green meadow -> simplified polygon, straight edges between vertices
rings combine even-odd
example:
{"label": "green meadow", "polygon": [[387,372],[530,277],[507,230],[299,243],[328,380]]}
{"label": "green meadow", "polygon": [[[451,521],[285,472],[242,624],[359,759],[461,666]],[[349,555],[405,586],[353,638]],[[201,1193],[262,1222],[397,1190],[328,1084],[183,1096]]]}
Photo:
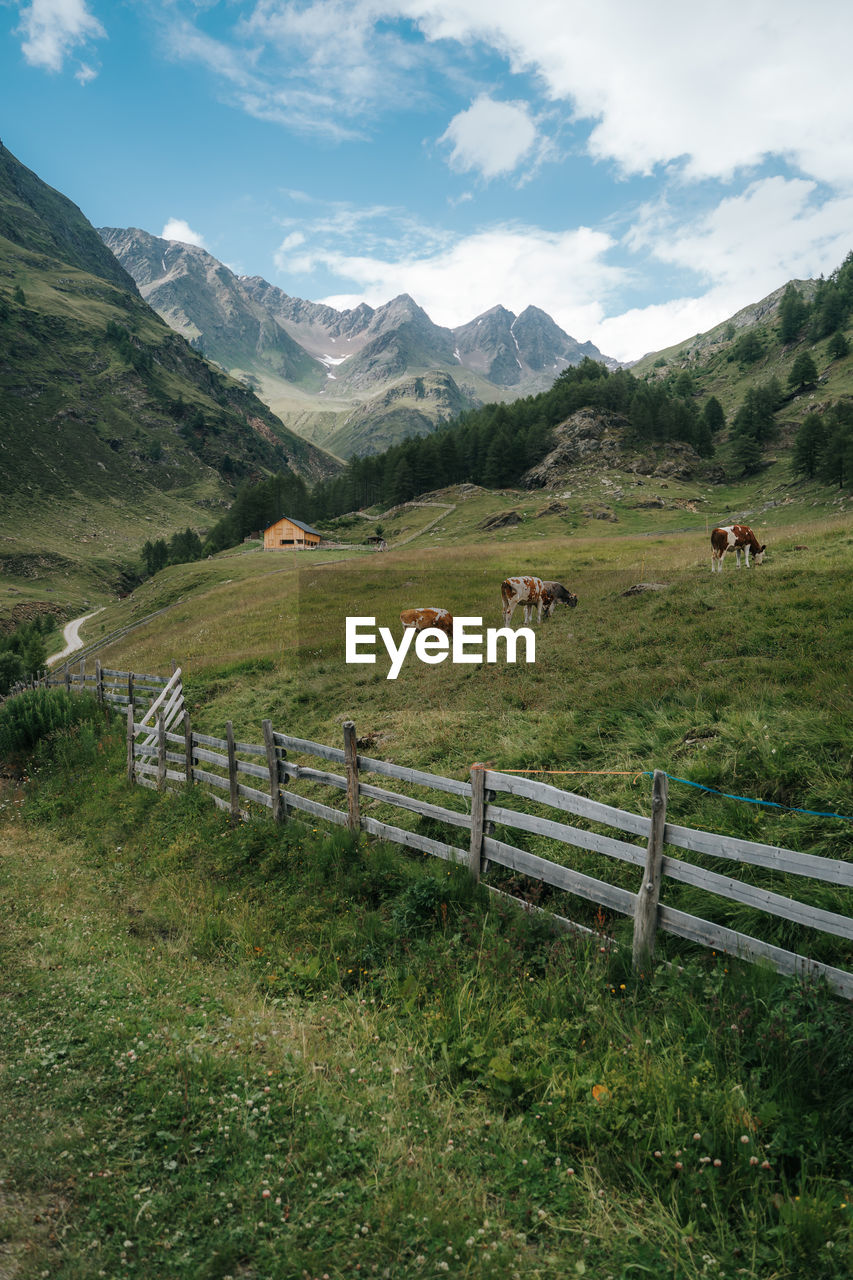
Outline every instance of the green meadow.
{"label": "green meadow", "polygon": [[[493,883],[596,929],[611,941],[574,939],[471,885],[463,869],[293,819],[278,829],[262,815],[233,829],[201,794],[158,794],[125,785],[123,729],[94,710],[36,747],[23,789],[0,797],[3,994],[11,1011],[0,1027],[3,1096],[12,1102],[0,1127],[0,1266],[16,1277],[177,1276],[287,1280],[434,1276],[693,1280],[708,1276],[840,1280],[851,1272],[852,1011],[818,984],[798,983],[661,936],[654,974],[632,975],[626,926],[616,917],[492,871]],[[98,654],[105,667],[165,673],[178,662],[195,729],[259,743],[263,718],[285,733],[339,746],[343,720],[354,720],[364,753],[462,779],[475,760],[503,769],[550,770],[549,782],[640,813],[650,812],[650,769],[781,808],[763,807],[671,781],[669,820],[831,857],[850,858],[850,821],[792,812],[796,808],[851,815],[851,522],[807,488],[706,494],[670,483],[658,510],[612,502],[616,522],[585,514],[602,486],[563,499],[569,511],[541,516],[543,495],[447,491],[431,506],[370,515],[362,534],[381,522],[391,550],[264,554],[256,545],[161,572],[83,627],[86,644],[139,620],[143,624]],[[438,605],[499,627],[501,578],[526,571],[561,580],[580,598],[536,630],[536,663],[427,666],[410,656],[393,682],[380,644],[375,665],[344,662],[344,618],[369,615],[399,637],[401,608]],[[850,945],[668,882],[664,900],[848,969]],[[769,546],[763,566],[711,576],[705,521],[752,510],[748,520]],[[745,867],[744,878],[849,916],[849,892]],[[635,870],[518,834],[530,849],[636,890]],[[487,532],[481,522],[513,508],[520,523]]]}

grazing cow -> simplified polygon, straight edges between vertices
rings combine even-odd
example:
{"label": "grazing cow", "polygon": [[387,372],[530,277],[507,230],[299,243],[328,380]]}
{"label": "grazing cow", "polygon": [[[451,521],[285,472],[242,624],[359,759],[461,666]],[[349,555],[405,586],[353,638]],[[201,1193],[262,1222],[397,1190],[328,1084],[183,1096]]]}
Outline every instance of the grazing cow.
{"label": "grazing cow", "polygon": [[544,612],[546,618],[552,616],[557,604],[561,601],[570,607],[575,607],[578,601],[576,595],[569,591],[559,582],[543,580],[534,576],[523,575],[508,578],[501,584],[502,614],[504,625],[509,626],[514,612],[519,605],[523,606],[525,626],[529,623],[533,609],[537,608],[537,621],[541,623]]}
{"label": "grazing cow", "polygon": [[445,608],[416,608],[402,611],[399,617],[405,628],[413,628],[418,632],[428,629],[438,629],[451,636],[453,628],[453,616]]}
{"label": "grazing cow", "polygon": [[746,525],[735,524],[731,526],[714,528],[711,534],[712,556],[712,572],[717,571],[722,572],[724,557],[727,551],[734,549],[737,567],[740,568],[740,553],[743,549],[745,560],[745,568],[750,566],[750,552],[752,552],[755,565],[762,563],[767,544],[760,544],[752,530]]}

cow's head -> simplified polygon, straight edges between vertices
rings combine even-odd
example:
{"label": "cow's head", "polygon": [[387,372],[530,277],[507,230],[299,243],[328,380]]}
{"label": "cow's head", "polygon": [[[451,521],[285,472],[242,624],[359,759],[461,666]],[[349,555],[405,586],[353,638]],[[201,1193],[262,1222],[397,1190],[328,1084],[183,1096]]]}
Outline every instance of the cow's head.
{"label": "cow's head", "polygon": [[765,556],[766,544],[763,544],[758,551],[755,552],[753,558],[753,563],[757,565],[762,563]]}
{"label": "cow's head", "polygon": [[558,583],[555,583],[553,591],[555,601],[560,601],[564,603],[569,607],[573,608],[577,606],[578,600],[577,595],[573,593]]}

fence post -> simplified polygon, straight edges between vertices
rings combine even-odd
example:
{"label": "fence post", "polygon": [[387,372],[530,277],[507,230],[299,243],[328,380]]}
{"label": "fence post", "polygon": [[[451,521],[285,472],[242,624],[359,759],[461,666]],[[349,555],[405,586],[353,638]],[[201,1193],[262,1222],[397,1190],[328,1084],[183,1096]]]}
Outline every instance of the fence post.
{"label": "fence post", "polygon": [[471,828],[469,865],[471,876],[475,883],[479,883],[482,869],[483,840],[485,828],[485,806],[486,802],[485,785],[485,765],[475,762],[470,768],[470,778],[472,791],[471,800]]}
{"label": "fence post", "polygon": [[267,719],[262,722],[262,727],[269,773],[273,820],[278,823],[287,819],[287,805],[281,794],[281,770],[271,721]]}
{"label": "fence post", "polygon": [[661,870],[663,855],[663,837],[666,820],[666,811],[668,792],[668,777],[663,771],[655,770],[653,778],[652,813],[646,860],[642,884],[636,896],[633,937],[632,964],[635,972],[652,963],[657,925],[657,912],[662,880]]}
{"label": "fence post", "polygon": [[103,672],[100,660],[96,659],[96,694],[99,705],[103,707],[104,701]]}
{"label": "fence post", "polygon": [[191,722],[189,712],[185,710],[183,714],[183,722],[185,746],[185,778],[188,786],[192,786],[193,782],[193,751]]}
{"label": "fence post", "polygon": [[129,706],[134,717],[135,717],[134,696],[134,681],[133,672],[128,672],[127,691]]}
{"label": "fence post", "polygon": [[345,762],[347,780],[348,827],[350,831],[356,833],[360,831],[358,764],[355,724],[351,721],[344,721],[343,726]]}
{"label": "fence post", "polygon": [[69,666],[66,664],[64,671],[64,676],[66,692],[70,694],[71,684],[71,675]]}
{"label": "fence post", "polygon": [[81,693],[85,693],[85,670],[86,664],[85,659],[80,659],[80,673],[79,677],[81,689],[80,689]]}
{"label": "fence post", "polygon": [[134,784],[136,780],[134,749],[134,716],[132,703],[127,706],[127,780],[129,784]]}
{"label": "fence post", "polygon": [[236,753],[235,742],[232,722],[229,720],[226,725],[226,734],[230,792],[230,813],[232,825],[236,825],[240,818]]}
{"label": "fence post", "polygon": [[157,778],[157,788],[159,792],[165,790],[166,780],[166,729],[164,716],[161,708],[157,715],[158,755]]}

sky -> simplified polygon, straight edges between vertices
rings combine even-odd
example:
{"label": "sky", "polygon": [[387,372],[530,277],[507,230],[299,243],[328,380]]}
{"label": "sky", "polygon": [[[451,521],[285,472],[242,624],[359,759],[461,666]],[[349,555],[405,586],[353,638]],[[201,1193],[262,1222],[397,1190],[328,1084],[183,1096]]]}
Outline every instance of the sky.
{"label": "sky", "polygon": [[409,293],[438,324],[457,327],[499,303],[519,314],[529,304],[545,309],[571,336],[625,362],[703,332],[792,279],[830,274],[853,248],[853,6],[840,0],[723,0],[697,7],[673,0],[595,0],[281,0],[0,0],[0,138],[20,161],[75,202],[95,226],[133,227],[202,246],[239,274],[262,276],[289,294],[343,308]]}

